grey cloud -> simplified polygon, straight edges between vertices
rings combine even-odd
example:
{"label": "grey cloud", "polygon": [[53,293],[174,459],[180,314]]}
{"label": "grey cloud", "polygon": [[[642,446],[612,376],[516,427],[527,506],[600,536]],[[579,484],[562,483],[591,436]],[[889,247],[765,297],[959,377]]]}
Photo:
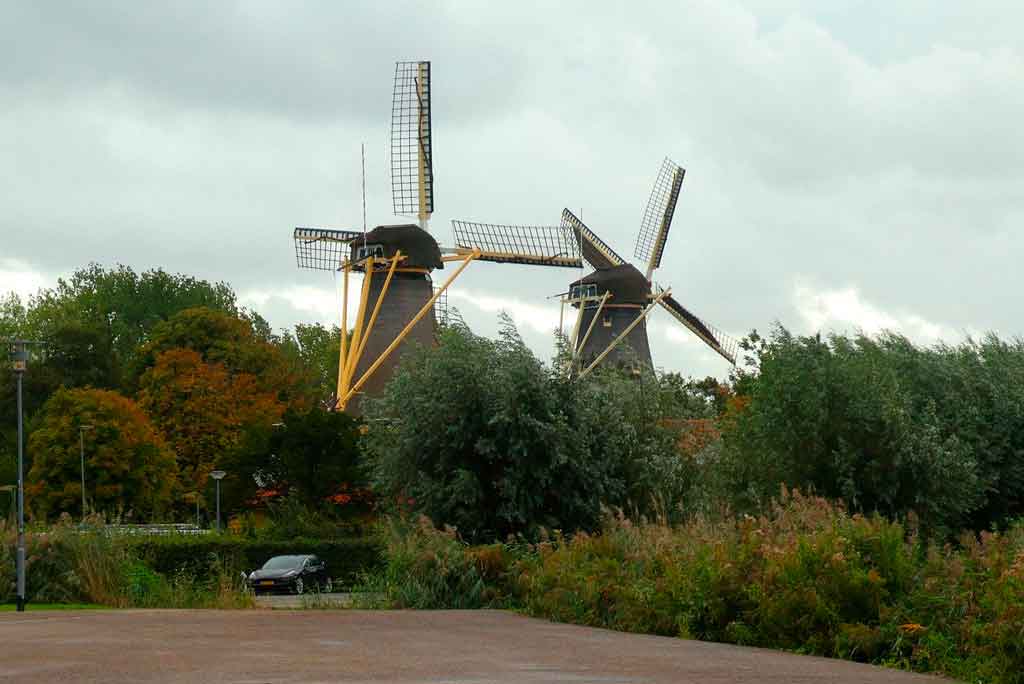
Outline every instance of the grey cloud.
{"label": "grey cloud", "polygon": [[[434,230],[446,242],[450,218],[532,223],[555,222],[563,206],[573,207],[622,254],[631,254],[635,232],[661,157],[668,154],[689,169],[663,265],[657,275],[695,312],[736,335],[777,320],[796,327],[805,324],[793,291],[799,282],[832,291],[852,287],[879,310],[914,314],[947,328],[1020,332],[1016,255],[1024,249],[1024,137],[1016,130],[1024,115],[1020,26],[1024,11],[1017,3],[971,3],[971,9],[924,11],[917,1],[867,8],[863,3],[766,0],[745,5],[721,2],[645,3],[617,8],[589,4],[337,3],[10,4],[5,8],[4,25],[16,27],[0,61],[0,229],[5,237],[3,253],[52,276],[93,260],[170,268],[233,282],[240,291],[277,291],[295,284],[332,288],[329,277],[295,270],[289,237],[294,224],[360,225],[359,143],[366,141],[369,223],[391,222],[387,166],[387,133],[393,60],[423,57],[434,60],[437,201]],[[579,274],[555,269],[523,270],[478,263],[458,283],[467,290],[543,303]],[[695,372],[723,372],[720,362],[661,333],[671,322],[654,318],[652,341],[657,364]],[[285,325],[312,315],[278,298],[266,301],[274,324]],[[494,331],[494,314],[468,305],[462,311],[480,331]],[[531,329],[523,334],[546,357],[551,340]]]}

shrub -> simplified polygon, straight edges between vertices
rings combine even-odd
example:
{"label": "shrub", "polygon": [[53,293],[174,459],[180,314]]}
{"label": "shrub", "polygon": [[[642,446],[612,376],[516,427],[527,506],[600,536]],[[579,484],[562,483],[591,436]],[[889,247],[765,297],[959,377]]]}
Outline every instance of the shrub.
{"label": "shrub", "polygon": [[336,539],[330,540],[299,538],[287,541],[251,539],[221,535],[196,536],[173,535],[164,537],[146,537],[129,540],[130,550],[158,573],[170,577],[183,574],[198,577],[215,573],[222,567],[229,576],[236,576],[243,571],[250,571],[259,567],[272,556],[301,553],[315,554],[324,560],[336,585],[351,585],[359,575],[375,567],[380,561],[380,550],[376,541],[369,539]]}
{"label": "shrub", "polygon": [[440,526],[451,525],[466,540],[485,541],[517,534],[536,535],[540,529],[593,529],[599,525],[602,505],[649,510],[654,490],[667,494],[675,505],[677,489],[685,487],[687,463],[678,457],[671,433],[658,424],[661,393],[646,376],[641,383],[610,370],[570,383],[561,371],[544,366],[530,351],[507,319],[498,341],[478,337],[458,325],[442,328],[439,346],[409,353],[380,400],[366,402],[372,426],[365,441],[376,487],[389,502],[406,506]]}
{"label": "shrub", "polygon": [[451,530],[438,531],[427,520],[415,525],[391,523],[384,569],[364,583],[368,589],[382,593],[385,605],[404,608],[510,607],[538,617],[604,628],[781,649],[880,664],[983,682],[1021,684],[1024,676],[1024,525],[1003,532],[964,536],[956,547],[925,544],[914,529],[875,515],[850,514],[841,506],[816,497],[785,493],[762,516],[728,516],[715,519],[696,516],[678,527],[655,522],[635,524],[621,516],[607,518],[600,534],[556,535],[535,544],[468,547]]}
{"label": "shrub", "polygon": [[421,609],[460,609],[504,606],[505,596],[497,587],[503,584],[510,562],[504,546],[499,544],[473,548],[462,542],[451,528],[439,530],[425,517],[413,524],[393,518],[382,524],[381,533],[385,540],[386,549],[384,566],[374,572],[364,573],[359,589],[370,597],[370,604],[398,608]]}
{"label": "shrub", "polygon": [[755,351],[756,374],[740,372],[734,387],[746,396],[724,423],[725,446],[720,463],[733,501],[747,510],[756,510],[776,492],[780,483],[815,491],[830,498],[842,499],[851,510],[899,517],[913,511],[929,529],[956,530],[964,526],[983,530],[1024,513],[1024,409],[1024,341],[1004,342],[992,336],[955,346],[918,347],[899,335],[864,336],[795,336],[779,326],[767,340],[761,340]]}

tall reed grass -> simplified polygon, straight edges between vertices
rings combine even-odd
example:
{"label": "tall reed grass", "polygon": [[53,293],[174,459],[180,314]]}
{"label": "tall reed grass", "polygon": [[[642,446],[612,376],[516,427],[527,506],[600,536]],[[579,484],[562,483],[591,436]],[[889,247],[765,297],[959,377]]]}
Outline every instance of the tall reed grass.
{"label": "tall reed grass", "polygon": [[841,506],[816,497],[787,492],[761,516],[697,516],[678,526],[609,516],[600,534],[554,535],[538,543],[468,547],[451,531],[438,531],[427,523],[390,526],[386,569],[364,585],[384,593],[386,606],[428,608],[502,606],[547,619],[619,630],[765,647],[944,674],[974,682],[1024,683],[1024,527],[962,537],[957,544],[934,545],[919,536],[912,520],[903,525],[877,516],[849,515]]}

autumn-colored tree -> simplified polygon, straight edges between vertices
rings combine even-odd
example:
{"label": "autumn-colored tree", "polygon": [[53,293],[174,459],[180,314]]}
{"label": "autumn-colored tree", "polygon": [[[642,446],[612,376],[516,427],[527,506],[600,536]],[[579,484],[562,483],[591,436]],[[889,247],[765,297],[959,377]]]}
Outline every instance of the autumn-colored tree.
{"label": "autumn-colored tree", "polygon": [[77,516],[81,514],[81,489],[79,427],[90,426],[85,442],[86,496],[90,509],[103,512],[118,512],[145,520],[159,519],[169,510],[177,479],[177,468],[173,453],[136,402],[112,391],[62,388],[57,390],[44,405],[28,443],[28,450],[33,462],[28,478],[28,505],[39,515],[50,517],[65,511]]}
{"label": "autumn-colored tree", "polygon": [[173,349],[156,355],[155,364],[144,373],[140,381],[139,402],[176,454],[184,488],[203,491],[209,473],[228,454],[238,447],[245,431],[256,426],[267,427],[280,419],[284,406],[275,395],[262,389],[256,377],[249,373],[233,373],[222,363],[206,363],[199,352],[189,349]]}
{"label": "autumn-colored tree", "polygon": [[149,340],[140,350],[135,372],[140,376],[155,365],[160,354],[177,349],[188,349],[197,353],[203,362],[222,365],[229,374],[249,374],[260,391],[273,393],[280,400],[290,405],[304,406],[309,402],[308,389],[313,383],[302,374],[307,373],[301,366],[300,360],[285,353],[275,339],[270,339],[248,318],[204,307],[198,307],[179,312],[166,321],[156,326]]}

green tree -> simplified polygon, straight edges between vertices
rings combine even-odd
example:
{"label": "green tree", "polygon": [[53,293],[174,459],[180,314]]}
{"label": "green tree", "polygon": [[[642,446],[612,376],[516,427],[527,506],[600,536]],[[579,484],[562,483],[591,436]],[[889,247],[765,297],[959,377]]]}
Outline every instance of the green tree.
{"label": "green tree", "polygon": [[[932,526],[959,525],[984,503],[990,480],[971,443],[992,443],[971,437],[963,420],[976,410],[971,404],[979,397],[943,389],[941,378],[955,376],[958,363],[950,349],[921,350],[897,335],[875,337],[834,335],[824,340],[817,336],[796,337],[779,326],[757,349],[756,378],[744,378],[750,401],[726,428],[722,467],[728,470],[732,491],[742,505],[756,505],[777,493],[780,484],[813,489],[820,494],[844,500],[853,510],[878,511],[891,516],[914,511]],[[1008,431],[1021,424],[1021,415],[1003,422]],[[976,421],[973,428],[991,433],[991,427]],[[977,357],[977,349],[962,349],[967,358]]]}
{"label": "green tree", "polygon": [[242,482],[251,483],[292,495],[311,509],[332,509],[331,501],[341,502],[357,496],[367,486],[359,444],[361,423],[344,413],[315,407],[307,411],[287,410],[273,430],[252,435],[253,439],[231,461]]}
{"label": "green tree", "polygon": [[323,403],[336,392],[339,363],[340,329],[337,325],[330,328],[317,324],[297,324],[293,332],[284,336],[281,345],[285,352],[297,359],[298,365],[306,371],[305,376],[310,385],[309,394]]}
{"label": "green tree", "polygon": [[377,490],[390,501],[403,501],[438,524],[453,524],[467,539],[488,540],[519,532],[534,533],[541,526],[569,530],[595,527],[604,506],[646,505],[659,469],[680,466],[668,433],[657,426],[657,392],[649,379],[645,386],[614,371],[596,374],[590,382],[574,383],[543,365],[525,345],[507,318],[498,341],[477,337],[461,326],[449,326],[441,330],[439,346],[408,354],[380,400],[367,402],[371,428],[366,439]]}
{"label": "green tree", "polygon": [[202,306],[219,310],[235,315],[239,313],[234,292],[224,283],[213,283],[180,274],[173,274],[157,269],[138,274],[130,268],[122,265],[107,270],[96,263],[76,271],[69,279],[59,279],[55,288],[43,290],[31,300],[27,316],[27,326],[38,338],[54,342],[53,348],[60,347],[55,339],[60,331],[69,327],[89,336],[89,345],[110,356],[109,364],[116,372],[110,386],[120,386],[123,369],[130,366],[139,347],[148,337],[154,326],[184,309]]}
{"label": "green tree", "polygon": [[173,454],[144,413],[135,402],[114,392],[94,389],[60,389],[53,394],[43,407],[28,443],[28,450],[33,456],[33,465],[28,474],[27,503],[39,515],[50,518],[64,511],[81,516],[79,427],[92,426],[86,438],[86,498],[93,510],[111,513],[123,513],[139,520],[161,519],[170,508],[177,481],[177,470]]}

